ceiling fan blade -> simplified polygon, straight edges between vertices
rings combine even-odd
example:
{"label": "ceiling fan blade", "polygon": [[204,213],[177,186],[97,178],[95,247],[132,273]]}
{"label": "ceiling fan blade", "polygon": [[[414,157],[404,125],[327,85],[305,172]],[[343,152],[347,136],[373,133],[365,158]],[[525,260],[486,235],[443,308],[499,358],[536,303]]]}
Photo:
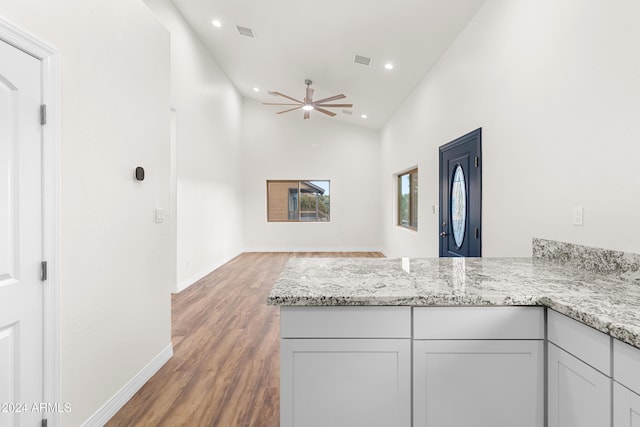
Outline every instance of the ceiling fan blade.
{"label": "ceiling fan blade", "polygon": [[294,98],[293,98],[289,96],[276,91],[275,91],[271,93],[277,96],[281,96],[296,102],[302,104],[303,102]]}
{"label": "ceiling fan blade", "polygon": [[311,103],[314,91],[314,89],[309,87],[307,87],[306,91],[306,95],[305,102],[307,103]]}
{"label": "ceiling fan blade", "polygon": [[332,117],[336,115],[337,114],[330,111],[324,109],[317,106],[316,105],[315,110],[316,110],[320,112],[330,116]]}
{"label": "ceiling fan blade", "polygon": [[322,104],[314,103],[314,106],[325,107],[333,107],[335,108],[339,107],[346,108],[350,108],[354,105],[352,104]]}
{"label": "ceiling fan blade", "polygon": [[304,119],[309,119],[310,117],[310,111],[305,111],[304,114]]}
{"label": "ceiling fan blade", "polygon": [[316,101],[314,102],[317,104],[336,100],[346,98],[346,95],[342,94],[338,94],[340,95],[337,95],[327,98]]}
{"label": "ceiling fan blade", "polygon": [[289,109],[278,112],[275,114],[281,114],[292,111],[302,108],[302,105]]}
{"label": "ceiling fan blade", "polygon": [[266,105],[298,105],[300,104],[288,103],[268,103],[264,102],[261,104]]}

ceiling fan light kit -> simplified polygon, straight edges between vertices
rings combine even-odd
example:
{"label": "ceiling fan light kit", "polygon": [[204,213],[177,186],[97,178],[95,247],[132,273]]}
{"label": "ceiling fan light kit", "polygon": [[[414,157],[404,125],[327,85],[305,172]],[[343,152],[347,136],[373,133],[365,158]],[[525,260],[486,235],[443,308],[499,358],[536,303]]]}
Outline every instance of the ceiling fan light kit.
{"label": "ceiling fan light kit", "polygon": [[354,104],[331,104],[330,102],[345,98],[347,97],[343,94],[336,95],[316,101],[313,100],[314,89],[310,87],[312,83],[312,81],[308,79],[305,80],[306,88],[305,96],[302,101],[279,92],[270,90],[268,94],[285,98],[294,102],[292,103],[262,103],[265,105],[294,106],[292,107],[276,113],[277,114],[281,114],[300,109],[304,109],[304,119],[310,119],[310,111],[315,110],[332,117],[337,114],[325,108],[351,108]]}

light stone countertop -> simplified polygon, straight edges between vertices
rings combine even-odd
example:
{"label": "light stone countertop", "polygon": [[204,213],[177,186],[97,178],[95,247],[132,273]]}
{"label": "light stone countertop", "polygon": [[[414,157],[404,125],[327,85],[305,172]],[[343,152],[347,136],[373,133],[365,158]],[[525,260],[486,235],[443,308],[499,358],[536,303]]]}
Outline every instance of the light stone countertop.
{"label": "light stone countertop", "polygon": [[290,260],[268,297],[267,304],[285,306],[352,306],[357,305],[400,306],[483,306],[541,305],[555,310],[640,349],[640,277],[636,274],[605,274],[559,264],[539,258],[415,258],[409,259],[409,272],[403,269],[401,259],[376,258],[295,258]]}

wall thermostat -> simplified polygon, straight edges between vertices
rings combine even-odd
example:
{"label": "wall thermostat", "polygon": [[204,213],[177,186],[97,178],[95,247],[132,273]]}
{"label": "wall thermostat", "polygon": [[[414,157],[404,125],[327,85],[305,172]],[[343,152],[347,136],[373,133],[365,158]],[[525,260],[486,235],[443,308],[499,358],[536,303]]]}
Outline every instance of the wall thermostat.
{"label": "wall thermostat", "polygon": [[143,168],[141,167],[136,167],[135,172],[135,179],[138,181],[143,181],[145,176],[145,173]]}

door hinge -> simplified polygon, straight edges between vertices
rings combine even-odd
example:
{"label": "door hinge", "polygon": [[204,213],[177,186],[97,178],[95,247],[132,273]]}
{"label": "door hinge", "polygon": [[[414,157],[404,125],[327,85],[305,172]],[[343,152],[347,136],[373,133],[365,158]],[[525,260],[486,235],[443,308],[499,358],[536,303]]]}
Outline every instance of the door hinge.
{"label": "door hinge", "polygon": [[41,427],[47,427],[48,425],[48,420],[46,419],[42,419]]}
{"label": "door hinge", "polygon": [[47,109],[46,104],[42,104],[40,107],[40,121],[41,125],[45,125],[47,122]]}
{"label": "door hinge", "polygon": [[479,228],[475,228],[475,239],[479,239]]}
{"label": "door hinge", "polygon": [[41,264],[41,281],[46,281],[47,279],[47,272],[48,274],[47,267],[47,261],[42,261]]}
{"label": "door hinge", "polygon": [[475,159],[475,167],[477,168],[479,165],[479,157],[476,156]]}

